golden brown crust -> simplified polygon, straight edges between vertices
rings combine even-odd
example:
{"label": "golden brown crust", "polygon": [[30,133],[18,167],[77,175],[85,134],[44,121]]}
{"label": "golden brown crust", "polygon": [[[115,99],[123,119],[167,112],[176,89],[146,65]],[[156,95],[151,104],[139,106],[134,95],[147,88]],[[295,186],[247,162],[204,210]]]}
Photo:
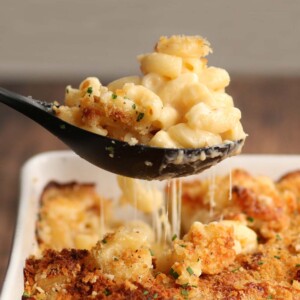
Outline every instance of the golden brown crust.
{"label": "golden brown crust", "polygon": [[[231,187],[229,176],[216,178],[216,188],[213,193],[213,197],[215,202],[213,208],[210,207],[211,204],[209,200],[211,196],[210,181],[197,181],[189,183],[183,183],[183,224],[187,223],[184,227],[185,231],[189,227],[193,221],[200,221],[205,223],[221,219],[237,220],[246,222],[249,227],[254,229],[265,238],[269,238],[278,232],[288,228],[290,221],[290,216],[293,215],[297,207],[297,198],[299,200],[300,172],[293,172],[286,175],[277,183],[266,177],[260,176],[255,177],[243,170],[236,169],[232,171],[231,179],[232,181]],[[185,215],[190,216],[185,219]]]}
{"label": "golden brown crust", "polygon": [[[181,250],[178,257],[186,252],[192,264],[196,250],[195,246],[205,249],[199,256],[202,263],[202,275],[194,281],[192,285],[179,284],[174,275],[167,273],[159,273],[155,263],[152,264],[154,268],[149,275],[138,281],[130,279],[121,281],[104,272],[95,262],[93,251],[73,250],[62,250],[61,252],[50,250],[45,251],[41,260],[31,257],[27,260],[24,271],[25,279],[25,293],[32,299],[38,300],[43,299],[197,299],[201,300],[230,299],[252,300],[261,299],[300,299],[300,240],[299,236],[300,216],[296,203],[300,186],[300,171],[287,174],[276,183],[264,177],[254,177],[241,169],[232,172],[232,199],[228,201],[229,193],[228,176],[216,181],[224,185],[217,196],[220,201],[215,208],[218,214],[221,210],[225,219],[233,219],[238,217],[258,234],[259,238],[256,248],[247,253],[237,255],[233,251],[232,227],[224,227],[222,235],[214,230],[215,223],[210,223],[211,229],[207,232],[201,229],[203,225],[196,224],[182,240],[176,239],[173,243],[174,248]],[[208,190],[205,182],[194,182],[183,185],[183,205],[185,212],[192,212],[196,208],[209,212],[209,202],[206,202]],[[109,243],[109,238],[105,243],[106,248]],[[154,263],[157,257],[153,257]]]}
{"label": "golden brown crust", "polygon": [[[278,181],[277,184],[278,189],[284,192],[292,192],[296,197],[298,203],[299,203],[300,197],[300,170],[296,171],[290,172],[281,177]],[[299,206],[298,204],[298,208],[299,210]]]}
{"label": "golden brown crust", "polygon": [[[48,249],[41,260],[30,258],[26,261],[25,272],[25,290],[28,295],[40,295],[36,289],[37,285],[56,299],[129,299],[171,299],[176,296],[180,299],[185,299],[182,290],[187,291],[188,299],[300,299],[300,289],[294,287],[294,281],[299,282],[299,258],[291,254],[284,240],[275,240],[264,245],[261,244],[257,252],[238,256],[235,262],[222,272],[214,275],[203,275],[199,278],[197,287],[188,287],[176,285],[173,278],[161,274],[142,283],[116,282],[105,277],[101,270],[94,270],[89,261],[89,252],[80,250],[64,250],[59,253]],[[54,291],[49,287],[53,287],[53,282],[59,283],[60,288]]]}
{"label": "golden brown crust", "polygon": [[[109,219],[110,215],[110,202],[104,199],[100,200],[100,198],[96,192],[94,184],[88,183],[80,184],[76,182],[69,182],[62,184],[57,182],[51,181],[44,189],[41,196],[39,213],[36,228],[36,235],[39,246],[42,250],[49,248],[59,250],[61,250],[66,247],[71,248],[90,249],[97,241],[99,237],[99,221],[101,209],[105,210],[105,214]],[[100,207],[102,202],[103,208]]]}
{"label": "golden brown crust", "polygon": [[[106,278],[104,274],[99,270],[94,270],[89,261],[89,255],[88,251],[82,250],[67,250],[65,249],[59,252],[48,250],[44,253],[42,259],[37,259],[31,258],[27,259],[24,272],[25,280],[25,292],[29,295],[40,295],[39,289],[45,291],[46,299],[129,299],[147,299],[151,297],[150,299],[167,299],[176,294],[174,289],[169,289],[160,284],[156,283],[155,280],[144,281],[143,284],[139,283],[130,284],[129,282],[120,283]],[[58,283],[57,288],[53,290],[52,288],[54,282]]]}

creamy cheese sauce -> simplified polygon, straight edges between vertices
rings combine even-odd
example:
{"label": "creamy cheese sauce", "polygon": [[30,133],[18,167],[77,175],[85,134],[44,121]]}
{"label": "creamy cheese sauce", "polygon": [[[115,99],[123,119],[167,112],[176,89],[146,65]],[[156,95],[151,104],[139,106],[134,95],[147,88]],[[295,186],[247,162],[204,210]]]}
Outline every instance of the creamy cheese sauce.
{"label": "creamy cheese sauce", "polygon": [[[162,180],[178,176],[178,169],[176,166],[177,173],[172,172],[166,173],[165,169],[168,168],[172,169],[172,165],[177,165],[175,166],[181,165],[184,167],[188,167],[194,170],[188,174],[196,174],[204,170],[203,168],[203,164],[197,164],[198,161],[204,162],[205,160],[212,159],[219,157],[222,159],[239,154],[240,153],[244,143],[244,141],[241,141],[238,143],[227,140],[224,142],[224,146],[228,149],[222,151],[222,148],[218,147],[214,148],[204,149],[197,153],[186,153],[185,150],[181,149],[166,156],[164,161],[161,165],[159,169],[159,174],[164,174],[159,177],[159,180]],[[212,163],[217,165],[218,159]],[[212,164],[208,164],[209,168]]]}

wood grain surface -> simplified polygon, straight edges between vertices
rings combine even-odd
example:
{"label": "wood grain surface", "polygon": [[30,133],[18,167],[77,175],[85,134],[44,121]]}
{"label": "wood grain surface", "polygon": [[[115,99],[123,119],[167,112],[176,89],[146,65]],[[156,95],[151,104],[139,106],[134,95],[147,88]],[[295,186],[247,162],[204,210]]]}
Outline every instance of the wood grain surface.
{"label": "wood grain surface", "polygon": [[[243,115],[242,120],[245,130],[249,135],[242,153],[289,154],[298,154],[300,150],[300,78],[240,76],[232,76],[232,82],[227,92],[234,97],[235,105],[241,109]],[[65,145],[41,127],[19,113],[0,103],[0,189],[1,193],[0,208],[0,288],[4,278],[10,255],[18,206],[20,168],[27,159],[36,154],[45,151],[67,149]],[[0,83],[1,86],[24,95],[30,95],[34,98],[50,101],[63,99],[64,87],[71,82],[57,82],[16,83]],[[79,82],[73,81],[72,83],[75,87]]]}

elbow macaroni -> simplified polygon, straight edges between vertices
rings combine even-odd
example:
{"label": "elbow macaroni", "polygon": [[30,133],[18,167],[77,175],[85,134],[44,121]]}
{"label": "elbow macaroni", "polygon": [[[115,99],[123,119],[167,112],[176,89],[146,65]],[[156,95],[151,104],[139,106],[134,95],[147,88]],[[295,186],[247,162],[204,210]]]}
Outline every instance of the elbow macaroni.
{"label": "elbow macaroni", "polygon": [[65,101],[66,106],[61,106],[55,109],[58,116],[68,122],[93,132],[126,141],[131,144],[140,143],[158,147],[183,148],[194,148],[210,146],[221,143],[226,140],[238,140],[246,137],[240,122],[241,116],[240,111],[234,107],[232,98],[224,92],[230,81],[229,75],[224,69],[213,67],[208,67],[205,56],[212,52],[210,45],[206,40],[198,36],[172,36],[168,38],[162,36],[156,45],[155,52],[138,56],[143,76],[130,76],[121,78],[109,83],[107,87],[103,86],[98,78],[92,77],[86,78],[77,89],[68,86],[66,90]]}
{"label": "elbow macaroni", "polygon": [[133,178],[118,176],[117,179],[119,187],[122,191],[122,195],[120,200],[122,204],[126,204],[126,203],[130,204],[134,206],[139,210],[145,213],[151,213],[157,210],[162,206],[163,202],[163,196],[162,192],[157,189],[147,188],[141,181],[137,181]]}

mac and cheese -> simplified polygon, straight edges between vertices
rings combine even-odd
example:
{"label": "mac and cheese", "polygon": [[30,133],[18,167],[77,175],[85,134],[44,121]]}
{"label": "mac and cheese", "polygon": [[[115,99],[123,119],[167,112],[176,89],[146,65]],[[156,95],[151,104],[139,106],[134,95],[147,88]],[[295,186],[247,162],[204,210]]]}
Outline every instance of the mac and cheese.
{"label": "mac and cheese", "polygon": [[[264,176],[253,176],[244,170],[232,170],[232,179],[229,185],[229,175],[216,178],[215,183],[219,186],[215,193],[214,212],[210,208],[210,180],[184,181],[182,189],[182,230],[180,234],[174,234],[168,241],[158,242],[152,227],[143,220],[131,220],[117,222],[117,215],[112,214],[106,221],[108,232],[97,241],[93,241],[94,226],[89,225],[96,216],[91,214],[102,209],[92,185],[49,185],[43,194],[37,230],[39,245],[44,251],[41,257],[30,257],[26,260],[24,285],[25,289],[24,298],[33,299],[104,299],[174,299],[296,299],[300,298],[300,255],[300,241],[299,237],[300,219],[299,211],[300,181],[300,171],[291,172],[276,182]],[[81,234],[91,237],[91,243],[84,245],[70,245],[69,241]],[[57,224],[63,230],[70,227],[61,237],[60,248],[69,248],[59,251],[54,241],[58,241]],[[83,207],[81,217],[73,208],[71,216],[68,208],[72,202]],[[142,196],[150,197],[140,185],[138,193]],[[130,189],[122,192],[124,197],[133,197]],[[103,209],[107,208],[108,203],[104,202]],[[54,214],[59,220],[53,221]],[[169,188],[164,193],[169,194]],[[99,214],[98,219],[104,217]]]}
{"label": "mac and cheese", "polygon": [[234,107],[232,98],[224,90],[229,85],[230,79],[228,73],[223,69],[207,66],[207,61],[204,57],[212,51],[208,42],[199,36],[173,36],[169,38],[162,36],[156,45],[154,52],[138,56],[143,76],[130,76],[118,79],[110,83],[107,87],[102,85],[98,78],[88,77],[80,85],[78,90],[70,86],[66,87],[65,106],[53,108],[57,115],[62,119],[70,123],[101,135],[107,136],[125,141],[131,144],[141,143],[157,147],[180,148],[197,148],[216,145],[226,140],[235,140],[242,139],[246,136],[240,123],[241,113],[238,109]]}

